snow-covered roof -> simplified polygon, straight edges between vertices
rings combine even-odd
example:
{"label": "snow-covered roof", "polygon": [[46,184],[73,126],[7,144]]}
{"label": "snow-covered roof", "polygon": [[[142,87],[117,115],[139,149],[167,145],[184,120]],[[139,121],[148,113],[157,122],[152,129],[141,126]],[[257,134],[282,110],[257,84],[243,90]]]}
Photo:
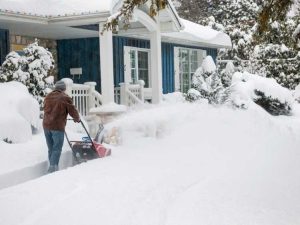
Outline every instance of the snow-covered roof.
{"label": "snow-covered roof", "polygon": [[[89,0],[85,1],[81,0],[12,0],[0,0],[0,13],[17,15],[26,15],[44,17],[46,22],[52,18],[59,17],[70,17],[79,15],[88,16],[90,15],[107,14],[105,17],[114,13],[120,8],[123,3],[123,0]],[[208,47],[220,47],[231,48],[231,41],[228,35],[211,29],[211,28],[202,26],[198,24],[179,18],[175,8],[172,3],[172,1],[168,1],[171,16],[174,22],[179,24],[179,30],[184,26],[184,29],[179,32],[165,33],[163,37],[177,40],[181,43],[182,40],[193,42],[197,45],[201,44]]]}
{"label": "snow-covered roof", "polygon": [[118,3],[123,2],[122,0],[89,0],[85,1],[81,0],[46,0],[48,1],[42,0],[0,0],[0,11],[6,11],[15,13],[36,15],[48,17],[52,17],[65,15],[69,15],[90,13],[103,12],[107,12],[111,13],[113,9]]}
{"label": "snow-covered roof", "polygon": [[184,25],[184,29],[179,32],[165,33],[164,32],[163,37],[180,40],[186,40],[197,43],[201,44],[205,44],[207,46],[223,48],[231,48],[232,46],[231,40],[229,36],[226,34],[222,32],[214,30],[212,28],[205,26],[200,25],[184,19],[181,19],[181,23]]}

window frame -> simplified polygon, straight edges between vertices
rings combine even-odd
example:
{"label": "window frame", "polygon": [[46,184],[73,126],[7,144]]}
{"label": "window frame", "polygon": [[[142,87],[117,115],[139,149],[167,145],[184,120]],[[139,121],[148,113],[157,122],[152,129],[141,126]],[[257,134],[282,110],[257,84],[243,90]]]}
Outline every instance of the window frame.
{"label": "window frame", "polygon": [[[175,60],[174,58],[175,64],[175,91],[179,91],[185,93],[190,87],[191,89],[193,75],[195,72],[201,65],[203,61],[207,54],[207,51],[203,49],[184,47],[175,47],[175,55],[174,53]],[[182,62],[182,51],[186,51],[188,55],[188,59],[187,61],[188,65],[185,69],[187,68],[187,71],[184,71],[184,66]],[[193,58],[195,51],[197,56],[196,62]],[[187,74],[188,80],[189,81],[186,81],[186,77],[183,76]],[[188,87],[186,88],[184,83],[188,83]],[[197,66],[195,66],[195,63],[197,63]]]}
{"label": "window frame", "polygon": [[[134,47],[128,46],[124,46],[124,59],[125,77],[124,81],[128,83],[135,84],[139,79],[140,81],[140,76],[139,71],[140,73],[139,60],[139,52],[146,52],[148,56],[147,64],[148,68],[148,85],[145,85],[145,88],[151,88],[151,66],[150,68],[151,53],[150,49],[144,48]],[[132,61],[131,54],[133,50],[134,52],[135,61],[134,64],[134,68],[132,65]],[[136,81],[133,79],[132,74],[132,70],[136,71],[135,72]],[[147,83],[146,80],[145,83]],[[127,76],[126,74],[127,72]]]}

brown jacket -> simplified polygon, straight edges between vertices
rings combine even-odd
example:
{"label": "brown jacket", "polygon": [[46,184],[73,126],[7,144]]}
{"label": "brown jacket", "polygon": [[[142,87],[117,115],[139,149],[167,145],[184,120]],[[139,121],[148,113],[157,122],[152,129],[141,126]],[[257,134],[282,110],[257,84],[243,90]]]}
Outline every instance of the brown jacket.
{"label": "brown jacket", "polygon": [[75,122],[79,122],[80,121],[80,117],[75,107],[72,102],[72,99],[67,95],[63,92],[59,90],[54,90],[53,92],[49,93],[46,97],[44,101],[44,113],[43,126],[45,129],[54,130],[65,131],[66,121],[68,114],[73,118]]}

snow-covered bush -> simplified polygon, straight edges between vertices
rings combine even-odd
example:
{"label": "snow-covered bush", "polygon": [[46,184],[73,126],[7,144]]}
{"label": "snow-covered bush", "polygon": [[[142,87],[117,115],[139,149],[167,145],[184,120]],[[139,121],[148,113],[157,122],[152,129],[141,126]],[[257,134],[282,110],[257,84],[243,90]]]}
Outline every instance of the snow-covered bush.
{"label": "snow-covered bush", "polygon": [[29,92],[36,98],[41,106],[43,106],[43,98],[46,94],[47,88],[53,84],[53,79],[48,77],[49,72],[54,66],[54,61],[51,53],[46,49],[38,45],[37,39],[34,43],[28,45],[24,50],[24,55],[20,56],[17,52],[12,52],[7,55],[5,60],[2,65],[2,73],[0,76],[0,82],[17,81],[23,83],[27,87]]}
{"label": "snow-covered bush", "polygon": [[276,98],[274,98],[270,96],[266,96],[264,92],[257,90],[255,90],[255,93],[257,97],[254,100],[254,102],[263,108],[272,115],[276,115],[274,116],[281,115],[289,115],[291,111],[291,105],[288,104],[288,102],[281,102]]}
{"label": "snow-covered bush", "polygon": [[289,115],[292,109],[293,99],[292,92],[286,88],[283,87],[278,84],[275,79],[271,78],[267,78],[245,72],[244,73],[236,72],[233,77],[231,89],[231,100],[234,106],[238,108],[246,109],[253,103],[255,103],[263,108],[268,112],[273,115]]}
{"label": "snow-covered bush", "polygon": [[192,88],[190,89],[189,89],[186,96],[186,100],[190,102],[194,102],[200,99],[201,99],[201,93],[197,90],[193,88]]}
{"label": "snow-covered bush", "polygon": [[0,100],[1,104],[0,111],[0,139],[9,143],[18,143],[25,142],[31,139],[32,135],[32,128],[39,129],[40,126],[39,111],[40,113],[38,101],[32,97],[29,93],[25,85],[15,81],[0,84]]}
{"label": "snow-covered bush", "polygon": [[232,77],[235,72],[235,67],[232,61],[228,61],[226,65],[225,70],[223,70],[220,72],[221,76],[221,80],[224,87],[226,88],[231,86]]}
{"label": "snow-covered bush", "polygon": [[13,80],[18,81],[24,83],[30,78],[29,73],[23,71],[23,68],[26,63],[26,62],[25,58],[20,56],[18,53],[13,51],[14,52],[10,52],[6,57],[6,60],[3,62],[1,70],[2,70],[0,76],[0,82],[8,82]]}
{"label": "snow-covered bush", "polygon": [[204,60],[201,67],[197,69],[193,77],[192,89],[189,90],[186,97],[187,100],[192,102],[197,100],[201,98],[207,99],[210,104],[221,104],[225,102],[226,98],[228,92],[225,89],[222,84],[221,78],[218,72],[215,64],[211,56],[207,56]]}

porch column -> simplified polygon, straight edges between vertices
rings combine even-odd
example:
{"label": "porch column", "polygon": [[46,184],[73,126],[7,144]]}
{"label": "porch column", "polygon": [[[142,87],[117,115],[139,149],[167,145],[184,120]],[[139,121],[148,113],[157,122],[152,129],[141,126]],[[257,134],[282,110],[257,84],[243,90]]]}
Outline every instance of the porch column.
{"label": "porch column", "polygon": [[150,38],[151,58],[151,75],[152,95],[152,103],[157,104],[161,102],[162,98],[162,68],[161,47],[161,39],[160,26],[160,22],[158,16],[155,17],[156,23],[156,29],[150,33]]}
{"label": "porch column", "polygon": [[113,64],[113,39],[112,32],[111,30],[107,31],[105,31],[102,35],[101,33],[103,25],[103,23],[99,23],[99,33],[100,51],[100,55],[101,77],[101,92],[103,99],[103,104],[106,104],[114,102],[114,83]]}

